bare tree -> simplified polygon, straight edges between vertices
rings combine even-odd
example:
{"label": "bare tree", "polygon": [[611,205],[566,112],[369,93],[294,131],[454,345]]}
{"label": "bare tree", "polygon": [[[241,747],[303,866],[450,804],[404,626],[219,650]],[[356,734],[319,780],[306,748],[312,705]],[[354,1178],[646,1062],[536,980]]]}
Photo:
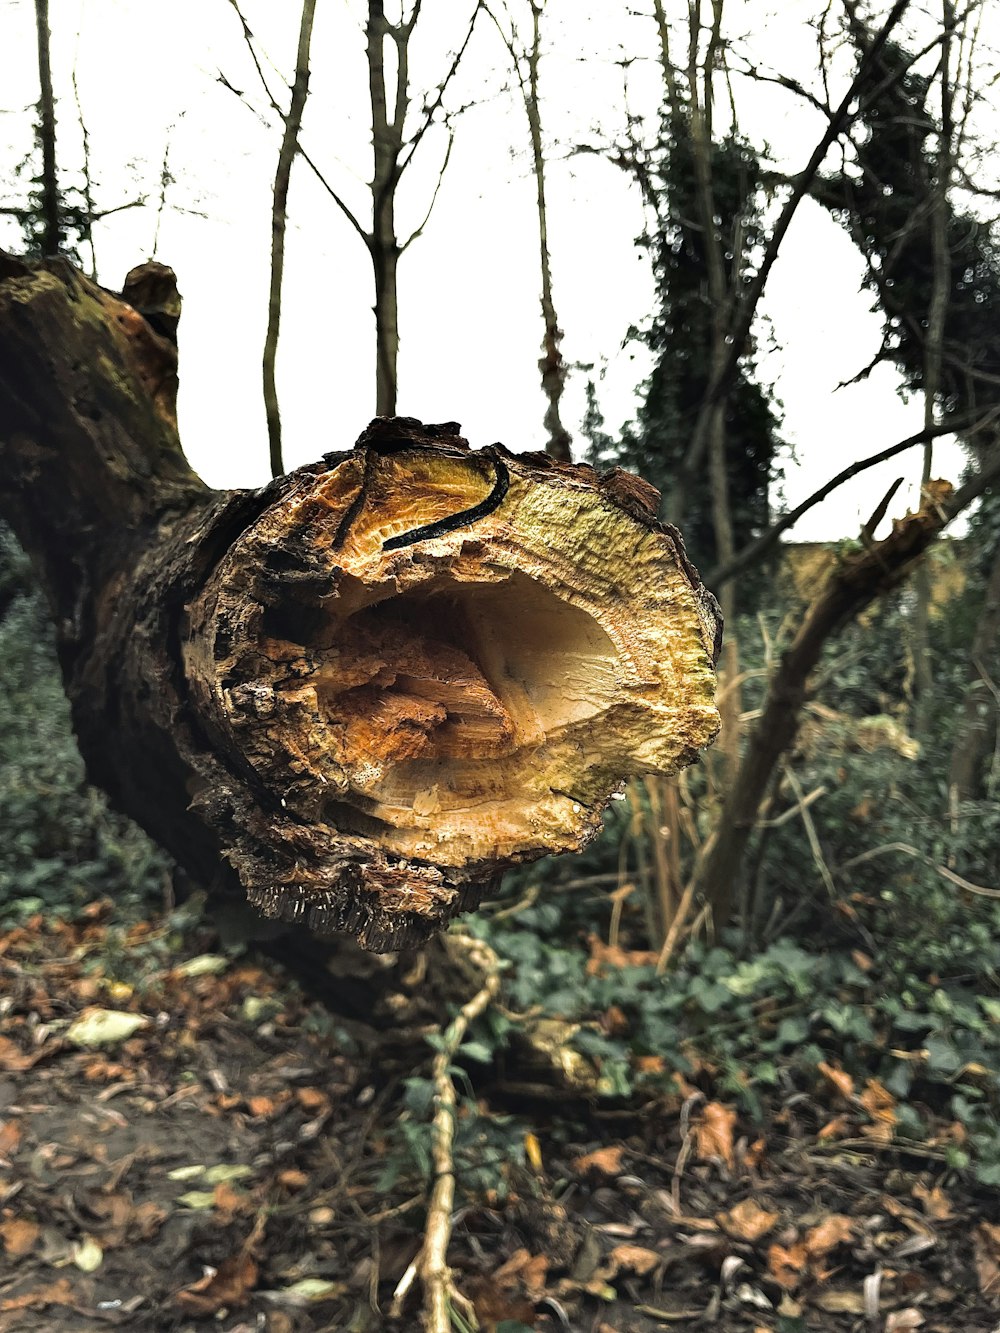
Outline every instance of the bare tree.
{"label": "bare tree", "polygon": [[276,358],[281,318],[281,305],[288,192],[292,168],[297,152],[299,131],[308,92],[310,47],[316,4],[316,0],[303,0],[300,22],[295,71],[288,113],[284,116],[284,129],[273,189],[271,263],[267,330],[262,361],[263,389],[268,430],[271,476],[281,476],[284,471],[281,431],[281,422],[276,383]]}
{"label": "bare tree", "polygon": [[548,402],[543,421],[548,435],[546,451],[555,458],[570,462],[572,437],[562,422],[560,406],[567,370],[560,350],[563,332],[560,327],[554,300],[548,233],[548,211],[546,195],[546,161],[543,143],[539,89],[539,70],[541,50],[541,21],[545,0],[528,0],[531,16],[531,40],[527,43],[522,41],[508,7],[503,8],[508,23],[505,28],[493,10],[488,11],[507,48],[519,86],[528,122],[538,219],[541,302],[544,330],[539,368],[543,393]]}
{"label": "bare tree", "polygon": [[[398,392],[397,366],[399,347],[397,270],[400,258],[425,229],[435,205],[450,160],[453,138],[450,115],[445,111],[445,98],[471,39],[483,0],[476,0],[462,40],[437,86],[424,97],[417,111],[409,77],[409,46],[421,12],[422,0],[414,0],[409,14],[395,24],[386,17],[384,0],[369,0],[366,24],[366,47],[371,105],[373,169],[370,183],[371,225],[365,225],[301,141],[296,150],[365,245],[372,263],[374,282],[374,310],[376,325],[376,412],[381,415],[395,414]],[[430,130],[437,123],[447,126],[447,142],[423,219],[404,239],[398,235],[396,219],[396,201],[400,183]],[[286,120],[264,71],[252,33],[236,0],[229,0],[239,18],[261,85],[274,113]],[[387,42],[395,51],[395,77],[389,89],[384,56]],[[246,101],[242,94],[222,75],[221,83]]]}

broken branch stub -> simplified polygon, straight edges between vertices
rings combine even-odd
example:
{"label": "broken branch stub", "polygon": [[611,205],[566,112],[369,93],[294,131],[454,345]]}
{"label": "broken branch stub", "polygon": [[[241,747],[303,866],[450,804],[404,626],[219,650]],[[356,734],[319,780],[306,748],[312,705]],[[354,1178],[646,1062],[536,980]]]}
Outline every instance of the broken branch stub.
{"label": "broken branch stub", "polygon": [[718,732],[713,669],[720,629],[717,607],[686,560],[678,534],[655,520],[655,490],[628,474],[554,463],[544,455],[512,455],[499,445],[472,452],[454,425],[426,426],[410,419],[379,418],[350,452],[284,478],[279,497],[231,544],[187,610],[182,652],[190,696],[214,747],[242,780],[195,792],[195,807],[229,831],[223,840],[253,903],[264,913],[326,929],[349,929],[371,948],[389,948],[425,935],[477,901],[508,865],[582,848],[599,831],[603,809],[624,778],[637,772],[672,773],[691,762]]}

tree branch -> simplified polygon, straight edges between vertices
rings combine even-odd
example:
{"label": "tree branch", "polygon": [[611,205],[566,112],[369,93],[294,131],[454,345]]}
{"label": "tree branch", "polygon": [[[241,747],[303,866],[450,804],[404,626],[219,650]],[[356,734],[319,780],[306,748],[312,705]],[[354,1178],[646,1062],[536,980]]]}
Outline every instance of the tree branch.
{"label": "tree branch", "polygon": [[[372,239],[354,213],[330,183],[303,145],[299,143],[298,154],[310,169],[320,184],[369,249]],[[272,93],[253,44],[253,35],[239,7],[237,0],[228,0],[242,25],[243,36],[263,89],[271,108],[284,123],[285,114]],[[219,71],[218,81],[229,91],[237,97],[248,110],[254,110],[242,93]]]}
{"label": "tree branch", "polygon": [[[434,121],[434,117],[441,106],[447,89],[459,66],[471,39],[479,12],[485,8],[484,0],[477,0],[464,40],[454,56],[452,63],[438,87],[434,98],[429,104],[425,105],[423,121],[413,135],[403,146],[397,169],[397,180],[412,160],[424,136]],[[415,21],[420,4],[415,6],[411,21]]]}
{"label": "tree branch", "polygon": [[732,560],[716,567],[706,575],[706,583],[715,589],[759,562],[773,549],[784,532],[796,524],[803,515],[827,498],[831,493],[856,476],[910,448],[942,435],[954,433],[971,435],[997,420],[1000,415],[1000,406],[982,416],[972,419],[968,417],[926,428],[866,458],[857,460],[825,483],[800,504],[734,556]]}
{"label": "tree branch", "polygon": [[449,131],[449,138],[443,162],[427,209],[421,222],[400,247],[400,255],[422,234],[429,220],[435,206],[449,163],[451,154],[454,144],[454,133]]}

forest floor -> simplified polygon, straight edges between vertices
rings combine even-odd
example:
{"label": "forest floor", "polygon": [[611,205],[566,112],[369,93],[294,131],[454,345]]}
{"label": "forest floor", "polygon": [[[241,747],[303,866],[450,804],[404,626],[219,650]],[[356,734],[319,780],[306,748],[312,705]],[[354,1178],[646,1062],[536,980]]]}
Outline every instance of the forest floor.
{"label": "forest floor", "polygon": [[[420,1329],[419,1282],[393,1318],[393,1294],[420,1246],[428,1188],[399,1157],[400,1090],[432,1052],[401,1011],[399,1024],[380,1030],[333,1016],[271,963],[226,955],[203,926],[179,932],[167,918],[114,926],[110,905],[101,902],[73,921],[34,918],[0,933],[0,1333],[99,1329],[296,1333]],[[502,1189],[469,1190],[461,1179],[448,1262],[481,1330],[566,1329],[603,1333],[706,1328],[740,1331],[866,1330],[980,1333],[1000,1328],[1000,1222],[995,1203],[948,1166],[933,1144],[903,1146],[870,1115],[865,1130],[845,1133],[849,1090],[830,1083],[828,1105],[776,1104],[762,1125],[745,1124],[709,1084],[641,1104],[538,1097],[515,1104],[497,1072],[485,1064],[475,1076],[479,1115],[499,1128],[516,1123],[526,1151],[502,1167]],[[474,1326],[456,1310],[455,1330]]]}

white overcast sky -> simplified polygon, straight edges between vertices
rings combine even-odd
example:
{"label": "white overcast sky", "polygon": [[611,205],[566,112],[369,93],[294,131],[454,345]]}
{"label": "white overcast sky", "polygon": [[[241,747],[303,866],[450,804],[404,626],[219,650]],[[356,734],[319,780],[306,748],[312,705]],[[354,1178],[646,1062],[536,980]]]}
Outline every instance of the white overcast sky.
{"label": "white overcast sky", "polygon": [[[131,266],[155,255],[175,267],[185,302],[181,330],[181,428],[187,454],[206,480],[217,486],[257,485],[267,479],[267,447],[259,372],[267,305],[271,190],[280,130],[266,106],[228,0],[50,0],[62,170],[75,183],[81,158],[74,70],[102,209],[148,195],[148,205],[113,214],[95,228],[99,280],[116,289]],[[515,450],[543,447],[537,364],[541,331],[536,220],[523,107],[505,88],[504,52],[490,24],[478,28],[451,101],[475,103],[461,118],[448,173],[429,226],[400,264],[400,412],[430,420],[458,420],[474,446],[500,440]],[[621,56],[633,57],[632,109],[654,114],[658,98],[655,27],[625,0],[548,0],[541,81],[549,146],[550,235],[556,300],[568,362],[595,365],[609,431],[631,416],[647,361],[626,335],[650,313],[653,292],[648,258],[633,243],[643,224],[639,196],[624,174],[598,155],[570,154],[572,143],[615,137],[623,122]],[[784,405],[784,435],[796,453],[786,466],[785,497],[793,505],[847,463],[922,428],[922,404],[901,402],[893,370],[881,366],[866,382],[837,391],[879,347],[879,321],[862,286],[863,263],[844,233],[816,205],[806,202],[787,236],[763,303],[776,347],[761,367]],[[352,443],[374,411],[372,272],[365,248],[301,161],[292,180],[279,375],[287,467]],[[319,0],[303,144],[363,220],[370,153],[361,0]],[[1,0],[0,13],[0,144],[8,203],[19,199],[12,169],[31,147],[31,109],[38,96],[32,0]],[[727,0],[727,30],[761,62],[811,82],[816,58],[808,0]],[[785,171],[802,167],[822,129],[821,117],[786,92],[735,81],[742,130]],[[919,476],[918,450],[839,491],[799,526],[796,536],[817,539],[854,535],[896,475]],[[473,0],[425,0],[411,61],[415,98],[437,78],[464,29]],[[278,82],[292,77],[299,4],[246,0],[243,9]],[[400,196],[400,232],[421,220],[443,149],[442,134],[429,136]],[[583,411],[585,374],[571,376],[564,417],[574,429]],[[936,449],[935,473],[957,479],[962,457],[956,446]],[[158,176],[167,143],[172,184],[157,230]],[[217,81],[220,70],[261,112],[256,116]],[[0,243],[17,249],[17,228],[0,220]],[[668,13],[687,12],[680,0],[667,0]]]}

